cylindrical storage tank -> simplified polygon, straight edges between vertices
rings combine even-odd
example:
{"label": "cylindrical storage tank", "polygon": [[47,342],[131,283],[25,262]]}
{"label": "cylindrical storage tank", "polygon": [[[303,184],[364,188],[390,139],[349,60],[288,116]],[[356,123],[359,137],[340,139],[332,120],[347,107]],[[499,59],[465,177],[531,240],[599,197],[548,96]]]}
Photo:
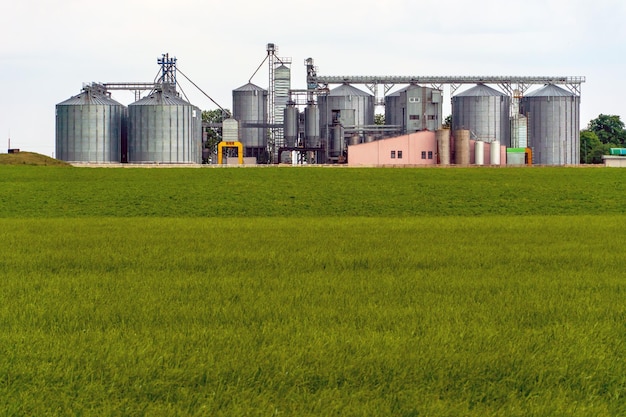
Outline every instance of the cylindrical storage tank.
{"label": "cylindrical storage tank", "polygon": [[501,92],[482,84],[479,84],[467,90],[452,97],[452,130],[463,129],[471,130],[473,138],[487,142],[498,140],[509,147],[510,141],[510,125],[509,121],[510,105],[510,97]]}
{"label": "cylindrical storage tank", "polygon": [[500,165],[501,163],[501,144],[499,141],[495,141],[490,144],[490,164],[493,165]]}
{"label": "cylindrical storage tank", "polygon": [[251,83],[249,83],[233,91],[233,118],[240,122],[240,139],[244,148],[244,153],[246,157],[256,157],[265,152],[267,145],[267,127],[246,127],[245,123],[253,123],[257,125],[267,124],[268,112],[268,91]]}
{"label": "cylindrical storage tank", "polygon": [[528,131],[528,146],[533,150],[533,163],[537,164],[554,165],[579,164],[580,158],[580,139],[579,135],[580,125],[580,97],[555,85],[548,85],[538,90],[530,93],[521,99],[521,112],[527,117]]}
{"label": "cylindrical storage tank", "polygon": [[474,157],[475,165],[484,165],[484,142],[482,141],[475,141],[474,153],[475,159]]}
{"label": "cylindrical storage tank", "polygon": [[450,129],[438,129],[435,133],[438,150],[439,156],[439,161],[441,165],[450,165]]}
{"label": "cylindrical storage tank", "polygon": [[370,143],[374,141],[374,136],[371,134],[367,134],[365,137],[365,143]]}
{"label": "cylindrical storage tank", "polygon": [[57,159],[70,162],[121,163],[121,144],[127,111],[126,107],[111,98],[103,87],[89,86],[81,93],[56,105],[56,128],[55,155]]}
{"label": "cylindrical storage tank", "polygon": [[350,136],[350,145],[356,145],[360,143],[360,135],[357,133],[355,133]]}
{"label": "cylindrical storage tank", "polygon": [[332,131],[332,138],[330,147],[329,152],[329,157],[339,157],[344,149],[344,130],[343,126],[339,124],[334,124]]}
{"label": "cylindrical storage tank", "polygon": [[470,161],[470,131],[461,129],[454,132],[455,144],[455,163],[458,165],[469,165]]}
{"label": "cylindrical storage tank", "polygon": [[320,112],[320,125],[322,138],[329,138],[334,124],[339,123],[345,128],[356,126],[374,125],[374,115],[375,101],[374,96],[348,84],[344,84],[333,89],[326,95],[318,95],[318,105]]}
{"label": "cylindrical storage tank", "polygon": [[294,147],[297,142],[298,133],[299,129],[299,113],[298,109],[295,105],[291,104],[284,109],[284,130],[285,146],[290,147]]}
{"label": "cylindrical storage tank", "polygon": [[400,95],[403,90],[401,90],[385,96],[385,125],[394,125],[399,126],[404,130],[404,125],[401,104],[401,99]]}
{"label": "cylindrical storage tank", "polygon": [[170,163],[197,164],[201,163],[202,129],[201,110],[179,97],[175,91],[167,89],[163,90],[159,89],[154,91],[149,95],[129,105],[128,161],[132,163]]}
{"label": "cylindrical storage tank", "polygon": [[305,139],[306,147],[313,148],[320,148],[320,126],[319,109],[317,105],[313,104],[308,104],[305,109]]}

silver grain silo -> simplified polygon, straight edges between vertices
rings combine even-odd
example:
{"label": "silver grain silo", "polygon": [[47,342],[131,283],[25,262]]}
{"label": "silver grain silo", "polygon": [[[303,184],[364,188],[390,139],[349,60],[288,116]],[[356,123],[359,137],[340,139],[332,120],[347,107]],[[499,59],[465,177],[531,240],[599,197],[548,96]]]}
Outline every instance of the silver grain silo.
{"label": "silver grain silo", "polygon": [[153,91],[147,96],[129,105],[128,161],[132,163],[201,163],[202,154],[201,149],[202,139],[201,110],[179,97],[174,88],[163,85]]}
{"label": "silver grain silo", "polygon": [[509,121],[510,105],[510,98],[503,93],[482,84],[479,84],[469,89],[452,97],[452,130],[463,129],[471,130],[471,138],[489,142],[497,140],[508,147],[510,143],[510,125]]}
{"label": "silver grain silo", "polygon": [[385,96],[385,125],[392,126],[398,126],[398,133],[404,133],[404,125],[403,121],[404,119],[401,105],[400,104],[400,95],[402,90],[400,90]]}
{"label": "silver grain silo", "polygon": [[296,146],[298,137],[299,127],[299,111],[294,102],[290,102],[284,110],[284,132],[285,146],[292,147]]}
{"label": "silver grain silo", "polygon": [[410,133],[423,130],[429,130],[434,131],[441,127],[442,111],[442,94],[440,90],[423,87],[415,84],[411,84],[405,88],[395,93],[385,97],[385,120],[387,125],[396,125],[401,126],[402,133]]}
{"label": "silver grain silo", "polygon": [[104,87],[96,84],[83,87],[83,92],[56,105],[56,147],[55,154],[57,159],[70,162],[119,163],[121,159],[121,141],[127,110],[123,105],[112,99]]}
{"label": "silver grain silo", "polygon": [[[268,129],[260,125],[267,125],[268,113],[268,91],[251,83],[249,83],[233,91],[233,117],[240,122],[240,131],[241,141],[244,146],[244,157],[260,157],[266,154]],[[258,125],[253,127],[246,127],[247,123]]]}
{"label": "silver grain silo", "polygon": [[315,148],[320,148],[320,124],[319,107],[315,104],[309,103],[306,107],[304,112],[305,132],[305,143],[306,147]]}
{"label": "silver grain silo", "polygon": [[579,148],[580,140],[579,136],[580,124],[580,97],[555,85],[548,85],[528,94],[521,99],[521,112],[527,117],[528,129],[528,145],[533,151],[533,163],[551,165],[578,164],[580,152]]}
{"label": "silver grain silo", "polygon": [[318,95],[318,104],[320,112],[320,125],[322,138],[329,141],[327,148],[331,157],[338,157],[336,149],[343,149],[343,143],[335,143],[335,141],[343,142],[343,138],[338,138],[334,125],[339,124],[347,131],[363,129],[366,126],[370,126],[374,124],[374,115],[375,99],[373,95],[365,92],[347,84],[344,84],[333,89],[326,95]]}

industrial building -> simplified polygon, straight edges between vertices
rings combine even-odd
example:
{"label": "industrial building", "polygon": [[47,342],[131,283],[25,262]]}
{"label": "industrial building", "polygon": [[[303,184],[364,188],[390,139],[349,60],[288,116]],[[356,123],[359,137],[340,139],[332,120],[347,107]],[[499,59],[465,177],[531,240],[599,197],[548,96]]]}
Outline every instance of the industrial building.
{"label": "industrial building", "polygon": [[[198,164],[204,161],[221,162],[239,153],[237,160],[259,163],[379,165],[504,165],[508,164],[577,165],[579,160],[579,135],[580,89],[585,77],[558,76],[524,77],[512,76],[321,76],[311,57],[305,60],[306,88],[298,89],[291,86],[291,59],[278,57],[276,44],[269,43],[261,66],[267,62],[269,77],[267,88],[252,83],[252,79],[232,91],[232,115],[225,113],[222,123],[203,124],[200,109],[183,98],[178,92],[176,59],[165,55],[157,61],[161,68],[161,77],[155,83],[94,83],[84,86],[82,92],[56,105],[56,156],[68,162]],[[209,128],[222,128],[227,125],[229,134],[225,130],[218,157],[212,159],[204,149],[203,130]],[[450,129],[443,129],[443,86],[449,86],[452,115]],[[126,107],[111,98],[111,90],[135,90],[136,101]],[[384,125],[375,115],[384,106]],[[149,91],[145,97],[140,97],[141,91]]]}

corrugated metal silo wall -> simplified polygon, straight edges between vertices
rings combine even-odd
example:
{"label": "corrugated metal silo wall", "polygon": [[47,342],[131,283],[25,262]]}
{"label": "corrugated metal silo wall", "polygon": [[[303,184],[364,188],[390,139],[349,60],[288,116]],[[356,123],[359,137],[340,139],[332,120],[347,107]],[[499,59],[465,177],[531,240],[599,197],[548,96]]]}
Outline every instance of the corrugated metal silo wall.
{"label": "corrugated metal silo wall", "polygon": [[[330,126],[332,123],[332,110],[340,110],[342,115],[342,123],[345,127],[354,125],[359,126],[370,125],[374,125],[374,97],[370,95],[360,95],[338,96],[329,95],[325,96],[319,96],[318,100],[320,119],[321,136],[323,140],[332,138],[332,129]],[[341,110],[348,110],[347,112]]]}
{"label": "corrugated metal silo wall", "polygon": [[394,125],[403,126],[403,122],[402,111],[400,104],[400,96],[397,92],[396,94],[389,95],[385,97],[385,124],[390,125]]}
{"label": "corrugated metal silo wall", "polygon": [[143,105],[131,105],[129,107],[129,119],[128,158],[129,162],[168,163],[201,163],[201,143],[202,139],[201,126],[201,110],[191,105],[169,105],[165,104]]}
{"label": "corrugated metal silo wall", "polygon": [[578,165],[580,160],[580,98],[576,96],[552,97],[539,96],[541,97],[522,97],[522,112],[528,119],[528,146],[533,149],[533,160],[534,164],[557,165]]}
{"label": "corrugated metal silo wall", "polygon": [[477,136],[472,136],[473,140],[477,138],[489,142],[498,140],[504,145],[508,147],[510,146],[509,97],[503,95],[501,96],[456,96],[452,98],[453,130],[462,129],[467,129]]}
{"label": "corrugated metal silo wall", "polygon": [[[256,123],[267,123],[267,92],[263,90],[256,90],[236,91],[233,91],[233,117],[243,123],[247,122]],[[267,144],[267,128],[240,128],[241,141],[245,148],[266,148]]]}
{"label": "corrugated metal silo wall", "polygon": [[56,158],[65,161],[74,162],[115,163],[120,162],[121,154],[122,120],[126,114],[126,109],[120,105],[96,104],[77,104],[73,105],[56,105],[56,139],[55,154]]}

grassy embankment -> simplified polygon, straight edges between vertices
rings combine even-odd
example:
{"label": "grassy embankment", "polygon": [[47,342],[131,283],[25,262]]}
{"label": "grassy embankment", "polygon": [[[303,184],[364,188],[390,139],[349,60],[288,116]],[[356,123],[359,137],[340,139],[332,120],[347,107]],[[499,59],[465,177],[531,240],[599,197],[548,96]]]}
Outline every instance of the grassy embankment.
{"label": "grassy embankment", "polygon": [[626,240],[620,230],[626,208],[625,187],[620,170],[548,168],[534,169],[287,169],[171,170],[2,167],[0,171],[0,409],[7,415],[245,415],[614,416],[626,413],[626,304],[626,269],[619,260]]}

